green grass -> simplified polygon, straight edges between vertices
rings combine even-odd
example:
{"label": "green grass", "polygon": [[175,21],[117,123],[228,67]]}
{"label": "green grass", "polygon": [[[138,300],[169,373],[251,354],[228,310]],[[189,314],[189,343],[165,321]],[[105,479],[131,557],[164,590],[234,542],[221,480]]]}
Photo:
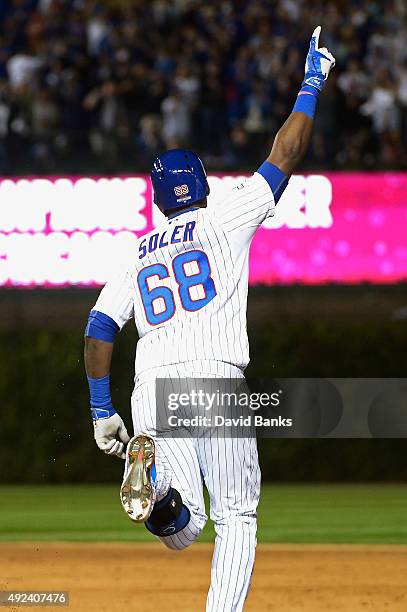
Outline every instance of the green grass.
{"label": "green grass", "polygon": [[[407,544],[407,486],[399,485],[263,485],[259,512],[258,542],[311,543]],[[109,486],[0,486],[0,541],[54,540],[81,541],[151,541],[152,537],[144,527],[134,525],[123,515],[118,498],[118,487]],[[212,525],[209,521],[199,541],[212,541],[214,532]]]}

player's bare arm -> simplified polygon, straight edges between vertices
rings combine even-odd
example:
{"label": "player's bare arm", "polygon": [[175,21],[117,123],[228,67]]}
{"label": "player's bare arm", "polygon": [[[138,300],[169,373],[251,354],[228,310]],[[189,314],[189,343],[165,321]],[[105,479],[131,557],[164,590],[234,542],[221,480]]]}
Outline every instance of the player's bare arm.
{"label": "player's bare arm", "polygon": [[87,337],[85,339],[84,359],[86,372],[88,377],[97,378],[106,376],[110,374],[110,370],[113,350],[113,343],[93,338]]}
{"label": "player's bare arm", "polygon": [[318,26],[314,31],[311,40],[305,66],[305,76],[293,110],[289,117],[276,135],[271,152],[267,160],[275,171],[275,186],[273,190],[276,196],[276,202],[281,195],[291,174],[301,161],[306,153],[311,137],[315,112],[319,95],[322,90],[331,70],[335,64],[335,57],[325,48],[319,48],[319,38],[322,27]]}
{"label": "player's bare arm", "polygon": [[288,178],[304,157],[310,141],[313,125],[313,119],[302,112],[293,112],[288,118],[276,135],[271,152],[267,160],[281,170]]}

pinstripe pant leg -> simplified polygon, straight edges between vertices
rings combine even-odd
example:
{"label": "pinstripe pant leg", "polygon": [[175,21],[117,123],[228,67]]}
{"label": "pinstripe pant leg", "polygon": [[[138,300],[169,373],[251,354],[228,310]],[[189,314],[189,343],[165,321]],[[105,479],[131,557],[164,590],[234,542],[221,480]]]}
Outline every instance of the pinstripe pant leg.
{"label": "pinstripe pant leg", "polygon": [[[132,398],[132,410],[134,430],[135,434],[143,432],[154,437],[156,448],[156,462],[158,490],[160,489],[160,482],[170,483],[180,494],[184,503],[190,511],[191,518],[188,524],[183,530],[172,536],[161,537],[160,539],[169,549],[180,550],[192,544],[202,530],[207,520],[204,503],[202,478],[195,446],[191,438],[160,437],[156,435],[155,418],[155,378],[150,378],[135,388]],[[167,491],[161,491],[162,497]]]}
{"label": "pinstripe pant leg", "polygon": [[202,439],[199,455],[201,467],[210,496],[211,508],[211,517],[215,524],[216,537],[211,574],[211,583],[207,600],[206,612],[238,612],[242,610],[249,590],[255,557],[257,521],[256,512],[260,491],[260,470],[258,462],[256,438],[245,438],[237,439],[220,437]]}
{"label": "pinstripe pant leg", "polygon": [[201,532],[207,521],[203,493],[203,484],[193,440],[186,438],[164,438],[156,440],[170,465],[172,476],[172,485],[181,495],[183,502],[189,510],[191,517],[189,523],[183,530],[172,536],[161,537],[160,539],[169,549],[180,550],[192,544]]}

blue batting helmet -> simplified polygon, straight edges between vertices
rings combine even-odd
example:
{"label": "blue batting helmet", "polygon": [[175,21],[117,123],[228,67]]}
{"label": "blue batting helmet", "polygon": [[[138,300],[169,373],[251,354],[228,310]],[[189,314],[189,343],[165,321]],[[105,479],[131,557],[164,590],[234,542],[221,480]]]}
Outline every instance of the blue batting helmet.
{"label": "blue batting helmet", "polygon": [[210,190],[207,180],[206,172],[202,163],[198,156],[189,150],[179,149],[172,149],[160,155],[154,160],[150,176],[152,182],[154,193],[154,202],[163,212],[172,209],[176,209],[203,199],[208,195]]}

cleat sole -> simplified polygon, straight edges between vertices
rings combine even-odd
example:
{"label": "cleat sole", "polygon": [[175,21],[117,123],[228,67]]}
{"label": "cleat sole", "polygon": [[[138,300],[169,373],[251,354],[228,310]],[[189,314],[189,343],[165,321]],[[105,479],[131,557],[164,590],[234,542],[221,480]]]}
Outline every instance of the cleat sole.
{"label": "cleat sole", "polygon": [[154,441],[149,436],[139,435],[130,441],[127,451],[128,462],[129,468],[121,486],[120,493],[120,497],[123,508],[131,520],[141,523],[145,522],[149,517],[152,511],[155,498],[155,492],[151,482],[151,469],[154,463],[155,451]]}

